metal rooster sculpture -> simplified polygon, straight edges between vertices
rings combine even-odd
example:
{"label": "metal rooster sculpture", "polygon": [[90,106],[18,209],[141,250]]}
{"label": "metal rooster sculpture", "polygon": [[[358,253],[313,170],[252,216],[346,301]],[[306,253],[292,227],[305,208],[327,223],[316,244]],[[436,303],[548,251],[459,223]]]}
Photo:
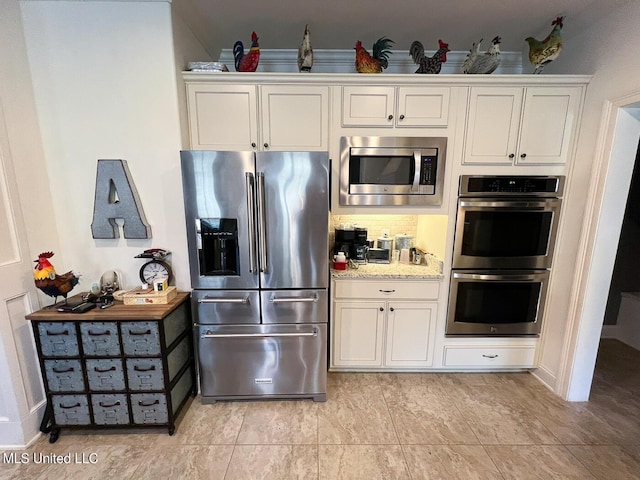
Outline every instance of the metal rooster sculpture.
{"label": "metal rooster sculpture", "polygon": [[250,50],[245,54],[243,43],[240,41],[235,42],[233,48],[233,52],[235,63],[235,69],[239,72],[255,72],[258,66],[260,55],[260,49],[258,41],[258,37],[256,33],[252,32],[251,40],[252,39]]}
{"label": "metal rooster sculpture", "polygon": [[37,257],[34,275],[35,286],[48,296],[54,297],[54,306],[57,301],[57,296],[62,296],[66,303],[68,293],[79,283],[79,277],[70,271],[62,275],[57,275],[54,266],[47,260],[55,254],[52,252],[43,252]]}
{"label": "metal rooster sculpture", "polygon": [[310,34],[308,26],[306,24],[302,42],[299,47],[298,52],[298,64],[299,72],[310,72],[313,64],[313,53],[312,46],[310,40]]}
{"label": "metal rooster sculpture", "polygon": [[489,74],[493,72],[497,69],[501,62],[499,45],[501,41],[501,36],[496,36],[492,41],[491,47],[483,54],[479,52],[482,39],[477,43],[474,43],[463,65],[462,70],[464,74]]}
{"label": "metal rooster sculpture", "polygon": [[388,49],[395,43],[386,37],[382,37],[373,44],[372,50],[372,54],[369,54],[363,46],[362,48],[362,42],[358,40],[355,47],[356,53],[355,62],[355,66],[358,73],[380,73],[388,67],[388,60],[389,56],[392,52]]}
{"label": "metal rooster sculpture", "polygon": [[564,17],[560,16],[555,19],[552,23],[553,29],[545,39],[540,41],[532,37],[528,37],[524,40],[529,44],[529,59],[534,68],[533,74],[540,74],[545,66],[557,58],[560,54],[562,50],[562,42],[561,33]]}
{"label": "metal rooster sculpture", "polygon": [[415,64],[419,65],[419,68],[414,73],[427,74],[436,74],[440,73],[442,65],[447,60],[446,53],[450,51],[448,44],[438,40],[439,44],[439,48],[432,57],[426,57],[423,45],[420,41],[413,41],[410,47],[409,52]]}

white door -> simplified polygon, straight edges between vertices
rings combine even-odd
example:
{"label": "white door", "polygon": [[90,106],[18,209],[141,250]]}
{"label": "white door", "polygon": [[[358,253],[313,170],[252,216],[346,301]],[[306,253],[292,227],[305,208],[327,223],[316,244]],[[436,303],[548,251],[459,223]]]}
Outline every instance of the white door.
{"label": "white door", "polygon": [[334,317],[332,350],[333,366],[339,367],[343,366],[360,367],[378,367],[382,365],[383,327],[385,308],[385,302],[348,301],[350,302],[334,302]]}
{"label": "white door", "polygon": [[38,361],[30,322],[25,320],[25,316],[33,311],[38,302],[32,275],[34,265],[30,256],[23,224],[4,117],[0,104],[0,337],[0,381],[2,385],[0,392],[0,446],[23,445],[37,434],[45,402]]}
{"label": "white door", "polygon": [[393,127],[394,123],[395,87],[385,86],[379,86],[375,87],[367,86],[346,86],[342,88],[343,92],[342,107],[342,126],[370,126]]}
{"label": "white door", "polygon": [[389,302],[388,307],[385,358],[385,365],[397,367],[417,367],[432,366],[432,354],[431,341],[434,337],[437,302]]}

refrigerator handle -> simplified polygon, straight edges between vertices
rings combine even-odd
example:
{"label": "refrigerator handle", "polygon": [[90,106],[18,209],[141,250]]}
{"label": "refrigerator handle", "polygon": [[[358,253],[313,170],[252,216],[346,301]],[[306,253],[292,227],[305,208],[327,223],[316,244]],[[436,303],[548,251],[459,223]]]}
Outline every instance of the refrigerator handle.
{"label": "refrigerator handle", "polygon": [[254,177],[252,173],[248,172],[247,171],[245,180],[246,182],[246,192],[248,220],[249,244],[249,272],[253,274],[257,273],[256,239],[255,238],[256,233],[255,222],[255,204],[254,200],[255,196],[254,187]]}
{"label": "refrigerator handle", "polygon": [[261,272],[268,273],[268,260],[267,243],[266,206],[265,189],[264,172],[257,172],[257,203],[258,223],[259,259],[259,267]]}

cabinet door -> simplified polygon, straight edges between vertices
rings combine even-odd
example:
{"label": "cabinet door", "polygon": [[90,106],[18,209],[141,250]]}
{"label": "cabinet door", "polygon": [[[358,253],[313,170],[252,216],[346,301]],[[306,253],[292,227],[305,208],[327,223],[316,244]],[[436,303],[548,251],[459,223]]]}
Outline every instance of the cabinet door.
{"label": "cabinet door", "polygon": [[398,87],[398,103],[396,123],[397,127],[447,126],[448,120],[450,88],[403,87]]}
{"label": "cabinet door", "polygon": [[189,122],[191,149],[198,150],[248,150],[255,149],[258,139],[256,86],[247,85],[215,85],[187,84],[188,115]]}
{"label": "cabinet door", "polygon": [[577,122],[580,101],[581,87],[534,87],[526,90],[520,133],[520,141],[516,158],[516,164],[551,164],[566,163],[571,147],[571,142]]}
{"label": "cabinet door", "polygon": [[383,329],[385,302],[334,302],[334,321],[332,339],[332,352],[333,366],[373,367],[382,366]]}
{"label": "cabinet door", "polygon": [[343,86],[342,111],[342,126],[369,126],[390,127],[394,126],[394,113],[395,87],[389,86],[372,87],[360,86]]}
{"label": "cabinet door", "polygon": [[431,346],[434,338],[434,331],[436,319],[437,303],[433,302],[388,302],[386,333],[385,360],[385,366],[404,367],[420,367],[432,365],[432,350]]}
{"label": "cabinet door", "polygon": [[464,163],[469,164],[512,164],[516,151],[523,93],[523,88],[481,87],[473,87],[471,91],[465,140]]}
{"label": "cabinet door", "polygon": [[262,124],[261,149],[270,150],[305,151],[328,151],[329,97],[329,87],[317,86],[261,86],[261,114]]}

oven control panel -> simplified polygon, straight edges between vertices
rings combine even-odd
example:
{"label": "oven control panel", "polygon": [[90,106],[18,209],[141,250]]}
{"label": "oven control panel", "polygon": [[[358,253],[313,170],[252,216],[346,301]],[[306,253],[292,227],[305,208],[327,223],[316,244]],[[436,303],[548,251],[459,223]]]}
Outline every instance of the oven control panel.
{"label": "oven control panel", "polygon": [[464,175],[460,177],[460,196],[495,196],[497,195],[540,196],[561,197],[564,184],[564,176],[482,176]]}

